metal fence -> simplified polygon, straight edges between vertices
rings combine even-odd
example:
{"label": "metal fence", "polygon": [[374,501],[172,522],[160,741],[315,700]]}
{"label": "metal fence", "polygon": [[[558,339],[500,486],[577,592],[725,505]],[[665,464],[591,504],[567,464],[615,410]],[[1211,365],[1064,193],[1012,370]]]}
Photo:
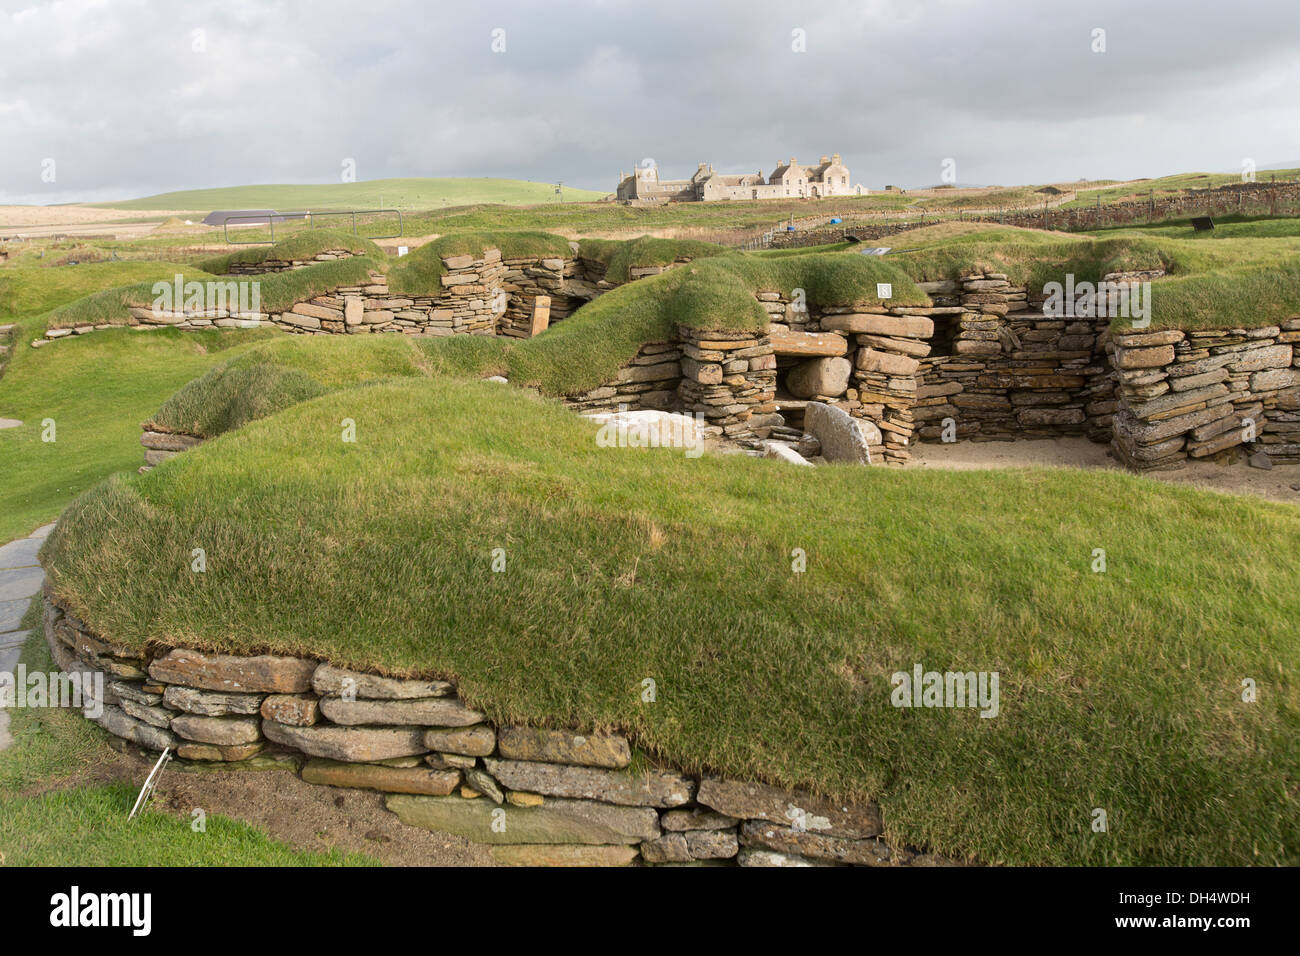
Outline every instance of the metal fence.
{"label": "metal fence", "polygon": [[[273,244],[277,241],[276,232],[276,221],[287,222],[306,222],[306,229],[327,228],[339,228],[328,221],[332,217],[350,217],[352,235],[372,240],[397,238],[403,235],[404,227],[401,210],[395,209],[372,209],[343,211],[276,213],[272,215],[260,214],[228,217],[223,225],[223,236],[227,244]],[[358,216],[390,215],[395,214],[397,218],[397,232],[391,233],[360,235]],[[229,232],[231,222],[243,222],[249,225],[268,225],[270,238],[234,239]],[[326,220],[322,225],[317,225],[318,220]]]}

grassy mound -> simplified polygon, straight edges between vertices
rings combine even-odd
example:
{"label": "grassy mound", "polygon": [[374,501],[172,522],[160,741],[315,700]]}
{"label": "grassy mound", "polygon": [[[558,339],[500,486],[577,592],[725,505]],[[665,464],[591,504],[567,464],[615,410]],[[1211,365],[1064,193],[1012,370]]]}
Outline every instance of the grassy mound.
{"label": "grassy mound", "polygon": [[159,280],[171,280],[176,273],[187,271],[188,267],[175,263],[151,261],[107,261],[60,267],[47,267],[36,265],[40,260],[27,256],[21,266],[8,265],[0,266],[0,322],[24,321],[30,328],[26,331],[39,331],[31,320],[59,307],[97,293],[131,284],[149,284]]}
{"label": "grassy mound", "polygon": [[[1105,230],[1092,234],[1067,234],[1000,226],[952,223],[898,234],[890,238],[899,251],[888,256],[889,261],[918,281],[947,279],[978,271],[1003,272],[1015,283],[1038,289],[1071,273],[1077,281],[1096,282],[1111,272],[1163,269],[1168,275],[1153,282],[1151,292],[1151,329],[1257,327],[1300,316],[1300,237],[1291,226],[1279,226],[1270,231],[1258,226],[1246,235],[1209,242],[1142,229]],[[1114,326],[1127,328],[1130,320],[1119,318]]]}
{"label": "grassy mound", "polygon": [[322,252],[333,250],[347,250],[358,256],[364,256],[377,261],[384,261],[388,256],[373,242],[342,230],[330,229],[309,229],[297,232],[272,245],[246,247],[227,254],[206,259],[198,263],[198,268],[215,275],[224,275],[234,264],[254,264],[272,260],[291,261],[309,259]]}
{"label": "grassy mound", "polygon": [[[549,401],[494,384],[414,380],[325,394],[201,446],[138,478],[110,480],[82,497],[64,515],[42,554],[54,588],[99,632],[137,648],[153,640],[221,651],[303,654],[401,675],[449,675],[494,719],[627,729],[640,747],[677,765],[882,802],[890,837],[994,863],[1295,864],[1300,825],[1294,782],[1300,763],[1300,693],[1296,681],[1300,509],[1165,485],[1120,473],[1043,470],[932,473],[850,468],[798,471],[764,460],[597,448],[594,427]],[[999,672],[1002,712],[991,720],[964,709],[897,710],[890,705],[890,673],[925,669]],[[1108,809],[1110,834],[1091,833],[1092,808]],[[1243,675],[1260,682],[1259,702],[1241,703]],[[188,570],[193,546],[207,548],[208,573]],[[1107,573],[1089,570],[1097,547],[1107,549]],[[792,549],[807,551],[807,572],[792,573]],[[340,440],[341,419],[356,421],[356,443]],[[490,571],[495,547],[506,548],[506,572]],[[657,682],[656,703],[640,702],[644,679]]]}
{"label": "grassy mound", "polygon": [[504,259],[534,257],[567,257],[572,254],[567,240],[560,236],[544,232],[516,231],[496,231],[492,232],[461,232],[443,236],[396,260],[388,272],[389,290],[399,294],[436,295],[442,292],[441,278],[446,272],[441,259],[465,255],[479,259],[488,248],[498,248]]}
{"label": "grassy mound", "polygon": [[208,438],[326,391],[380,378],[420,375],[480,378],[501,373],[517,385],[534,388],[551,397],[582,393],[612,380],[644,343],[672,340],[679,325],[761,333],[770,319],[753,295],[759,291],[804,289],[809,304],[877,305],[876,282],[894,283],[892,303],[921,304],[929,301],[904,275],[875,257],[815,254],[769,257],[730,254],[706,260],[615,288],[534,339],[519,340],[486,336],[416,337],[319,337],[319,342],[293,338],[241,354],[176,393],[152,418],[151,425]]}
{"label": "grassy mound", "polygon": [[616,284],[629,281],[631,268],[668,265],[680,258],[699,259],[721,254],[727,250],[723,247],[713,243],[694,240],[668,239],[644,236],[631,240],[584,239],[579,242],[580,254],[585,258],[602,263],[606,267],[605,279]]}
{"label": "grassy mound", "polygon": [[[370,271],[382,269],[384,264],[360,255],[351,258],[320,263],[287,272],[274,273],[251,280],[236,280],[220,277],[195,269],[178,269],[176,273],[183,283],[194,282],[227,284],[239,281],[259,282],[261,311],[266,312],[283,312],[298,302],[329,292],[340,287],[366,284]],[[105,290],[55,309],[50,313],[48,326],[53,329],[86,323],[126,324],[130,319],[129,307],[150,308],[159,297],[155,284],[147,281],[124,287]],[[170,285],[172,276],[159,280]]]}
{"label": "grassy mound", "polygon": [[348,337],[311,338],[288,337],[246,350],[194,380],[171,396],[148,421],[145,427],[209,438],[214,437],[323,393],[370,380],[422,374],[419,351],[403,336],[383,336],[371,341]]}

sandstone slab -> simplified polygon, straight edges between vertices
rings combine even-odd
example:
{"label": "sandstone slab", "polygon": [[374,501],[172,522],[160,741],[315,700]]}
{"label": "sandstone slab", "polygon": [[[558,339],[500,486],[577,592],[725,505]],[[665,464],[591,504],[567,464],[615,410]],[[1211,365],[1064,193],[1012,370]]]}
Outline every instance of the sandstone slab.
{"label": "sandstone slab", "polygon": [[699,803],[730,816],[746,819],[758,819],[787,827],[797,820],[808,831],[854,839],[874,837],[882,831],[878,806],[870,803],[854,806],[835,802],[803,792],[784,790],[764,784],[737,782],[707,776],[701,781],[697,798]]}
{"label": "sandstone slab", "polygon": [[810,859],[874,866],[887,865],[891,862],[891,854],[887,845],[877,837],[857,840],[807,831],[802,831],[757,820],[750,820],[743,824],[739,838],[746,846],[758,846],[785,854]]}
{"label": "sandstone slab", "polygon": [[870,464],[870,445],[881,443],[881,438],[878,428],[871,423],[856,419],[843,410],[824,403],[810,402],[805,406],[804,429],[819,441],[822,455],[828,462],[844,462],[856,464]]}
{"label": "sandstone slab", "polygon": [[681,833],[668,833],[658,839],[641,844],[641,855],[645,862],[650,863],[685,862],[692,860],[685,836]]}
{"label": "sandstone slab", "polygon": [[506,866],[551,867],[614,867],[631,865],[638,856],[637,849],[632,846],[588,846],[568,844],[548,845],[502,845],[491,848],[489,852],[496,861]]}
{"label": "sandstone slab", "polygon": [[857,368],[867,372],[879,372],[887,375],[908,377],[914,375],[919,366],[919,360],[908,356],[867,347],[859,350],[857,357]]}
{"label": "sandstone slab", "polygon": [[594,734],[581,735],[560,731],[516,726],[502,727],[497,738],[501,757],[514,760],[567,764],[615,769],[626,767],[631,761],[630,745],[624,736],[612,734]]}
{"label": "sandstone slab", "polygon": [[695,786],[692,780],[670,771],[648,770],[639,773],[555,764],[485,758],[485,765],[489,773],[508,789],[526,791],[550,796],[591,800],[624,806],[655,807],[673,807],[689,802],[694,794]]}
{"label": "sandstone slab", "polygon": [[665,830],[671,831],[712,830],[734,828],[740,821],[736,818],[702,807],[669,810],[661,815],[661,823]]}
{"label": "sandstone slab", "polygon": [[234,716],[224,717],[213,717],[185,714],[171,719],[171,729],[180,736],[196,742],[224,746],[238,745],[255,743],[261,739],[260,719],[253,717]]}
{"label": "sandstone slab", "polygon": [[481,723],[485,715],[467,708],[456,698],[438,698],[390,700],[359,700],[351,701],[335,697],[327,697],[321,700],[321,712],[332,722],[342,725],[411,725],[445,727],[461,727]]}
{"label": "sandstone slab", "polygon": [[175,649],[155,659],[149,669],[150,676],[164,684],[181,684],[202,689],[235,692],[300,693],[309,689],[316,663],[295,658],[273,656],[239,657],[224,655],[211,655],[187,649]]}
{"label": "sandstone slab", "polygon": [[537,807],[498,806],[487,800],[468,800],[458,797],[436,797],[397,795],[387,798],[386,804],[404,823],[432,830],[460,835],[474,842],[492,844],[571,844],[626,845],[655,839],[661,834],[654,809],[608,805],[585,800],[549,800]]}
{"label": "sandstone slab", "polygon": [[930,338],[935,330],[933,320],[924,316],[875,314],[871,313],[850,313],[844,314],[823,316],[821,323],[823,330],[918,338]]}
{"label": "sandstone slab", "polygon": [[176,753],[181,759],[208,762],[236,762],[250,759],[260,753],[265,745],[261,742],[238,745],[216,745],[185,741],[179,744]]}
{"label": "sandstone slab", "polygon": [[738,836],[734,830],[697,830],[684,832],[690,858],[694,860],[729,859],[737,856],[739,848]]}
{"label": "sandstone slab", "polygon": [[496,734],[490,726],[480,725],[461,729],[438,729],[430,730],[425,733],[425,742],[430,750],[452,754],[475,756],[485,756],[492,753],[496,745]]}
{"label": "sandstone slab", "polygon": [[1236,353],[1235,360],[1227,364],[1230,370],[1236,372],[1286,368],[1292,364],[1293,346],[1289,344],[1281,344],[1262,347]]}
{"label": "sandstone slab", "polygon": [[453,685],[444,680],[413,680],[389,678],[346,669],[324,663],[315,668],[310,686],[321,696],[354,696],[358,698],[384,700],[400,700],[447,696],[455,692]]}
{"label": "sandstone slab", "polygon": [[120,708],[112,705],[105,705],[100,717],[92,720],[114,735],[134,742],[147,749],[159,751],[169,747],[175,748],[178,742],[176,735],[168,730],[155,727],[133,718]]}
{"label": "sandstone slab", "polygon": [[228,693],[213,691],[206,691],[194,688],[173,685],[166,688],[163,699],[167,706],[192,714],[204,716],[247,715],[259,714],[264,696],[261,694]]}
{"label": "sandstone slab", "polygon": [[1115,351],[1115,364],[1117,368],[1124,369],[1155,368],[1171,364],[1174,359],[1174,349],[1172,345],[1162,345],[1158,346],[1133,348],[1123,348],[1117,347]]}
{"label": "sandstone slab", "polygon": [[268,739],[311,755],[350,762],[372,762],[394,757],[424,754],[427,750],[423,738],[423,727],[368,728],[330,726],[296,727],[267,720],[263,724],[263,731]]}
{"label": "sandstone slab", "polygon": [[319,700],[311,695],[269,695],[261,702],[260,713],[265,719],[292,726],[314,726],[320,719]]}
{"label": "sandstone slab", "polygon": [[776,355],[819,356],[843,356],[847,354],[849,346],[848,341],[844,336],[832,332],[820,333],[810,333],[774,330],[769,334],[773,350]]}
{"label": "sandstone slab", "polygon": [[384,792],[444,796],[453,792],[460,782],[461,774],[456,770],[438,770],[425,767],[393,767],[376,764],[354,763],[318,758],[308,760],[302,769],[301,778],[309,783],[333,786],[376,790]]}

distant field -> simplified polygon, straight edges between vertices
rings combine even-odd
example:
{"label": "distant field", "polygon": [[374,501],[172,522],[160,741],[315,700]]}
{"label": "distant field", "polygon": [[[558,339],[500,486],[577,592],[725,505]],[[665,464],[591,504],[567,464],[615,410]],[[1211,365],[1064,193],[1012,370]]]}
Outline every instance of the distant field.
{"label": "distant field", "polygon": [[[350,183],[304,185],[286,184],[267,184],[178,191],[113,203],[96,204],[101,208],[124,210],[168,210],[207,211],[225,209],[269,208],[284,211],[389,208],[430,210],[443,207],[488,203],[523,205],[557,202],[554,184],[490,178],[397,178]],[[601,199],[607,193],[566,187],[562,190],[564,201],[587,202]]]}
{"label": "distant field", "polygon": [[[1099,201],[1106,203],[1132,199],[1145,199],[1154,193],[1157,197],[1184,192],[1193,189],[1204,189],[1235,184],[1242,182],[1240,173],[1184,173],[1153,179],[1144,179],[1117,184],[1100,189],[1083,188],[1077,198],[1064,204],[1065,208],[1094,205]],[[1256,182],[1263,183],[1274,181],[1295,181],[1300,174],[1300,169],[1277,169],[1256,172]]]}

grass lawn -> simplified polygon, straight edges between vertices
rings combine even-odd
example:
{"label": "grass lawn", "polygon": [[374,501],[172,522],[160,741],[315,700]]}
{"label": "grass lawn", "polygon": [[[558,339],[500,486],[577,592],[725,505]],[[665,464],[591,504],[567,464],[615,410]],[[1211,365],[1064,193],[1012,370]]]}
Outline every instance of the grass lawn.
{"label": "grass lawn", "polygon": [[[455,677],[470,701],[500,720],[628,729],[639,747],[679,766],[880,801],[891,838],[989,862],[1100,864],[1295,864],[1300,815],[1294,785],[1300,758],[1300,690],[1296,683],[1300,508],[1213,494],[1116,473],[1055,470],[932,473],[844,467],[799,471],[765,460],[597,448],[594,428],[557,404],[504,386],[436,377],[351,388],[319,396],[209,442],[141,477],[117,477],[80,498],[65,514],[43,553],[56,590],[100,633],[138,648],[153,640],[223,651],[319,655],[343,665]],[[1001,715],[983,720],[972,710],[898,710],[890,706],[889,674],[922,663],[927,669],[999,672]],[[1239,697],[1242,677],[1259,681],[1260,701],[1247,705]],[[1108,809],[1111,833],[1091,833],[1092,808]],[[188,571],[191,547],[208,550],[207,574]],[[357,443],[339,440],[343,417],[356,420]],[[1094,548],[1107,549],[1108,572],[1091,572]],[[792,573],[792,549],[807,551],[807,572]],[[640,702],[644,678],[656,680],[657,702]],[[495,547],[507,551],[506,573],[490,571]]]}
{"label": "grass lawn", "polygon": [[[110,756],[107,734],[75,712],[55,709],[21,709],[10,712],[14,744],[0,755],[0,863],[9,866],[237,866],[367,865],[373,862],[360,855],[340,852],[308,853],[271,840],[255,827],[214,814],[207,817],[205,832],[193,832],[190,821],[148,809],[134,821],[127,820],[143,780],[84,786],[70,785],[97,760]],[[40,635],[36,631],[24,648],[22,660],[29,670],[50,671],[54,667]],[[26,624],[39,629],[39,614],[31,614]]]}
{"label": "grass lawn", "polygon": [[[21,265],[0,265],[0,323],[7,323],[40,315],[54,308],[111,288],[172,278],[175,273],[187,271],[185,266],[174,263],[154,261],[114,261],[86,263],[74,266],[40,266],[31,257],[23,257]],[[43,332],[45,328],[32,324],[23,331],[31,338]]]}
{"label": "grass lawn", "polygon": [[[554,183],[538,183],[507,179],[449,178],[401,178],[327,184],[268,184],[185,190],[118,202],[94,204],[102,208],[136,210],[207,211],[241,209],[274,209],[281,212],[391,208],[406,210],[426,210],[483,203],[525,205],[557,202]],[[608,192],[577,189],[566,186],[562,193],[568,202],[588,202],[600,199]]]}
{"label": "grass lawn", "polygon": [[[1104,230],[1093,233],[1069,234],[985,224],[950,223],[918,229],[890,237],[898,251],[885,258],[916,281],[946,279],[980,270],[1006,273],[1015,284],[1026,284],[1032,291],[1072,273],[1078,281],[1096,282],[1109,272],[1163,269],[1169,274],[1152,283],[1150,329],[1193,329],[1267,325],[1300,315],[1300,231],[1293,220],[1270,220],[1278,225],[1259,224],[1215,242],[1192,238],[1189,229],[1166,227],[1169,231],[1142,229]],[[1127,326],[1128,319],[1117,319],[1116,326]]]}
{"label": "grass lawn", "polygon": [[[23,426],[0,431],[0,460],[4,460],[4,479],[0,484],[0,542],[10,541],[55,518],[71,499],[116,471],[137,469],[143,462],[139,426],[178,388],[229,356],[230,350],[280,334],[269,330],[193,333],[167,329],[144,332],[125,329],[101,331],[31,350],[22,336],[0,383],[0,416],[21,419]],[[44,419],[54,419],[56,441],[42,441]]]}

